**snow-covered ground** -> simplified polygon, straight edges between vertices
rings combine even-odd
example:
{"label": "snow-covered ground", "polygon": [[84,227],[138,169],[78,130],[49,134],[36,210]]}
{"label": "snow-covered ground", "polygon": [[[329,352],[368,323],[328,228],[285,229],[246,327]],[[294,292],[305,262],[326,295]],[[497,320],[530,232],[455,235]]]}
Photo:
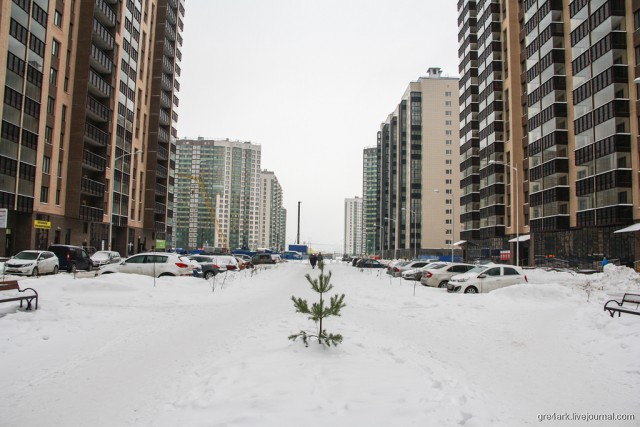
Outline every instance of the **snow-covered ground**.
{"label": "snow-covered ground", "polygon": [[[326,330],[344,335],[344,343],[334,349],[288,341],[287,336],[303,329],[313,330],[314,324],[294,311],[291,295],[316,299],[303,274],[318,275],[306,264],[291,262],[251,273],[243,271],[212,282],[192,278],[153,278],[120,274],[74,279],[68,274],[20,279],[21,287],[35,287],[40,295],[40,308],[34,312],[18,311],[16,303],[0,303],[0,426],[278,426],[415,426],[640,425],[640,316],[627,315],[611,318],[603,310],[603,303],[626,292],[640,293],[638,274],[628,269],[610,266],[601,274],[586,276],[528,270],[529,285],[519,285],[480,295],[456,295],[392,278],[377,270],[361,271],[346,264],[328,264],[335,293],[347,294],[342,317],[326,319]],[[633,414],[635,421],[539,421],[539,415]]]}

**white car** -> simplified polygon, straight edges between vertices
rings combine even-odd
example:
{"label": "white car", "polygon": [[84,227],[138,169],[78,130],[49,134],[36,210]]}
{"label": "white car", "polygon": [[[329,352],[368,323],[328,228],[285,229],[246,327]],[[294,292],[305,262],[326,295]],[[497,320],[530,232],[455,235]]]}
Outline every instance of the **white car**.
{"label": "white car", "polygon": [[211,257],[213,261],[219,268],[221,272],[237,270],[241,269],[240,268],[237,259],[233,256],[229,255],[215,255]]}
{"label": "white car", "polygon": [[462,263],[450,263],[448,264],[438,264],[425,270],[420,280],[422,285],[434,287],[446,288],[450,278],[456,275],[463,274],[476,267],[475,265]]}
{"label": "white car", "polygon": [[391,275],[394,277],[401,277],[403,272],[409,270],[423,267],[432,262],[429,260],[416,260],[403,263],[399,263],[394,266],[391,270]]}
{"label": "white car", "polygon": [[119,263],[115,264],[109,264],[99,269],[97,273],[99,275],[119,272],[145,275],[154,277],[171,276],[193,276],[193,272],[194,266],[188,258],[174,253],[151,253],[142,253],[134,255]]}
{"label": "white car", "polygon": [[512,285],[527,283],[528,279],[522,270],[518,267],[507,265],[479,265],[465,273],[453,276],[449,281],[447,285],[447,291],[451,293],[455,292],[468,293],[484,293],[492,291],[496,289]]}
{"label": "white car", "polygon": [[94,267],[98,267],[109,264],[114,263],[118,263],[122,261],[121,257],[119,252],[113,251],[96,251],[90,258]]}
{"label": "white car", "polygon": [[59,261],[56,255],[52,252],[48,251],[30,250],[26,250],[17,254],[5,262],[4,270],[6,274],[25,275],[37,276],[40,274],[50,273],[57,274],[59,270]]}
{"label": "white car", "polygon": [[424,266],[413,269],[402,271],[402,278],[408,280],[412,280],[417,281],[421,280],[423,274],[427,269],[434,268],[439,268],[448,264],[445,262],[432,262]]}

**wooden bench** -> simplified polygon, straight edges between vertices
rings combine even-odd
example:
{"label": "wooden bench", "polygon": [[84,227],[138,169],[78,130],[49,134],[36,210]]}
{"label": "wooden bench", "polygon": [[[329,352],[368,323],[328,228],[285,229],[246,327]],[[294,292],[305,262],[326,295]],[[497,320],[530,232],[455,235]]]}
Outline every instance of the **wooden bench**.
{"label": "wooden bench", "polygon": [[[621,302],[619,302],[616,300],[611,300],[604,304],[604,310],[609,312],[609,313],[612,318],[617,311],[619,317],[622,312],[636,315],[640,315],[640,294],[625,293]],[[623,305],[628,302],[628,305]]]}
{"label": "wooden bench", "polygon": [[0,303],[16,301],[20,301],[20,307],[23,307],[23,301],[27,301],[26,310],[31,310],[32,306],[32,301],[35,300],[35,308],[37,311],[38,305],[38,293],[32,288],[19,289],[18,280],[8,280],[0,282],[0,291],[7,291],[16,290],[20,293],[27,291],[32,291],[33,293],[26,294],[22,295],[18,294],[10,295],[4,295],[0,294]]}

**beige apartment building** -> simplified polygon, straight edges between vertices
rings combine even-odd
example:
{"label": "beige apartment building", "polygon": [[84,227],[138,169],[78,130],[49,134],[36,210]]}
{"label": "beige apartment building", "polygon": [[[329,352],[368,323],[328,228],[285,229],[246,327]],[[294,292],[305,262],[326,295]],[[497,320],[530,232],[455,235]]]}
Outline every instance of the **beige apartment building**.
{"label": "beige apartment building", "polygon": [[173,176],[179,83],[184,7],[184,0],[88,0],[84,1],[4,0],[0,12],[0,50],[7,53],[0,55],[0,87],[4,95],[0,110],[2,118],[0,149],[0,207],[7,220],[0,232],[0,255],[6,256],[25,249],[44,249],[52,243],[70,244],[117,250],[124,254],[149,249],[167,240],[171,234]]}
{"label": "beige apartment building", "polygon": [[[432,255],[451,256],[452,249],[459,239],[458,207],[460,182],[458,87],[458,78],[446,77],[439,68],[429,68],[427,75],[409,84],[398,105],[381,126],[378,136],[379,215],[376,230],[381,236],[376,252],[381,252],[386,258],[409,257],[416,255]],[[369,224],[367,233],[372,232]]]}

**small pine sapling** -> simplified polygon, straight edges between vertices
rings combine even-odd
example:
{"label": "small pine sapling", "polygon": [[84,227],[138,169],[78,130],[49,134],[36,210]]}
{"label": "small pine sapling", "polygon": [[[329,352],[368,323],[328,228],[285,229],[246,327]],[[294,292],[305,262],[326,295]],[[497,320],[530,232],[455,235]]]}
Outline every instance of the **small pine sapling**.
{"label": "small pine sapling", "polygon": [[294,341],[300,337],[308,348],[310,339],[317,339],[319,343],[329,347],[332,345],[336,346],[341,343],[343,339],[342,335],[328,333],[323,327],[323,320],[330,316],[341,316],[340,310],[346,306],[344,302],[345,295],[335,295],[329,299],[328,306],[323,296],[334,287],[330,284],[331,272],[324,274],[324,263],[319,264],[320,273],[318,277],[313,280],[309,274],[305,275],[313,290],[320,295],[319,302],[313,303],[310,308],[307,301],[301,298],[291,297],[297,312],[307,315],[309,319],[313,320],[318,326],[317,335],[303,330],[296,334],[291,335],[287,338]]}

